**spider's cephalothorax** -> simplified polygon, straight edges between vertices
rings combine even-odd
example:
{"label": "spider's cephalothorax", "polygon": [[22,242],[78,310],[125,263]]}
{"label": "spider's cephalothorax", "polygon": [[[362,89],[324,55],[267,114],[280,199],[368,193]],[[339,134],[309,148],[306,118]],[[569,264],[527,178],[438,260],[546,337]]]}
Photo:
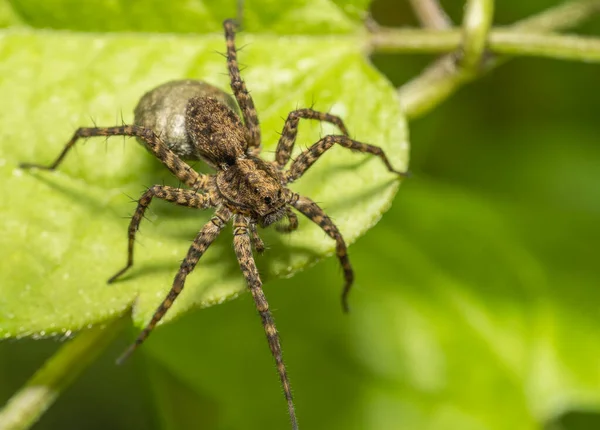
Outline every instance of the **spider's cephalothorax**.
{"label": "spider's cephalothorax", "polygon": [[[243,118],[243,123],[233,99],[221,91],[205,83],[190,80],[169,82],[156,88],[145,95],[136,108],[134,125],[78,128],[54,163],[47,165],[23,163],[22,168],[55,169],[79,139],[95,136],[136,136],[187,188],[156,185],[148,189],[140,198],[128,229],[128,257],[126,266],[108,280],[113,282],[133,265],[134,239],[143,215],[154,197],[180,205],[200,209],[215,208],[214,216],[198,233],[175,277],[172,287],[143,331],[119,360],[125,359],[145,340],[182,291],[187,276],[194,268],[203,254],[229,221],[233,220],[235,253],[261,318],[270,348],[275,360],[287,402],[293,430],[297,425],[291,391],[282,356],[279,339],[252,254],[252,245],[259,253],[265,249],[257,233],[257,226],[265,227],[287,217],[287,225],[276,225],[279,231],[290,232],[298,228],[298,220],[292,207],[320,226],[336,243],[336,253],[344,272],[345,284],[342,295],[342,306],[347,310],[347,297],[354,278],[344,240],[335,224],[316,203],[289,190],[286,185],[296,180],[326,151],[335,144],[357,151],[378,155],[390,171],[400,175],[405,173],[393,169],[383,151],[378,147],[350,139],[346,127],[339,117],[310,109],[299,109],[289,113],[279,140],[274,161],[259,159],[261,139],[259,124],[253,101],[240,75],[234,41],[235,26],[232,20],[225,20],[224,25],[227,47],[227,62],[232,90]],[[325,136],[295,158],[286,170],[296,138],[299,119],[310,119],[332,123],[340,129],[341,134]],[[191,168],[183,159],[203,159],[217,171],[214,175],[200,174]]]}
{"label": "spider's cephalothorax", "polygon": [[249,156],[237,158],[235,163],[224,168],[217,174],[215,183],[219,193],[223,198],[225,204],[235,211],[248,216],[255,220],[261,227],[265,227],[279,220],[285,215],[286,199],[289,199],[289,194],[282,184],[282,175],[275,167],[256,157]]}

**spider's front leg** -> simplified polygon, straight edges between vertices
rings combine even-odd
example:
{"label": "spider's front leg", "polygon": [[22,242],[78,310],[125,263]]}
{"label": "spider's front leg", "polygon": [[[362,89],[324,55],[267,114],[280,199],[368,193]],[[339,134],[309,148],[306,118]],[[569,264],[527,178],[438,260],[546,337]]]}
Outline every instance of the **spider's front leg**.
{"label": "spider's front leg", "polygon": [[235,39],[236,23],[231,19],[223,21],[223,26],[225,34],[227,50],[227,63],[230,79],[230,85],[240,108],[242,113],[247,134],[247,140],[249,148],[255,148],[258,153],[261,142],[261,135],[258,117],[253,100],[245,85],[244,81],[242,80],[237,59],[237,53],[235,45]]}
{"label": "spider's front leg", "polygon": [[296,110],[289,113],[276,149],[276,156],[275,163],[279,169],[283,169],[289,160],[297,137],[299,120],[302,119],[308,119],[317,120],[323,122],[327,122],[336,125],[345,136],[350,136],[341,118],[332,114],[316,111],[312,109],[306,108]]}
{"label": "spider's front leg", "polygon": [[322,228],[326,234],[336,241],[336,253],[343,270],[345,279],[345,285],[341,296],[342,306],[345,312],[349,311],[347,298],[354,280],[354,273],[348,257],[346,244],[338,228],[323,210],[314,202],[308,198],[294,194],[290,203],[304,215]]}
{"label": "spider's front leg", "polygon": [[222,229],[231,217],[230,211],[224,208],[220,208],[215,214],[208,223],[206,223],[193,242],[175,277],[172,288],[161,304],[159,305],[150,321],[134,342],[119,358],[116,362],[121,363],[127,359],[135,349],[141,345],[149,335],[171,306],[183,289],[186,278],[193,270],[201,257],[218,235]]}
{"label": "spider's front leg", "polygon": [[283,359],[279,338],[274,322],[270,312],[268,303],[262,289],[262,284],[252,253],[250,234],[249,227],[249,223],[242,215],[235,215],[234,220],[234,248],[241,269],[245,277],[260,316],[273,357],[274,357],[287,402],[288,408],[293,430],[297,430],[297,423],[290,385]]}
{"label": "spider's front leg", "polygon": [[208,176],[200,174],[195,171],[170,150],[163,143],[153,130],[143,127],[135,125],[123,125],[125,126],[105,127],[82,127],[77,129],[70,140],[65,146],[63,150],[52,164],[48,165],[35,164],[31,163],[21,163],[20,168],[36,168],[50,170],[55,170],[61,163],[67,154],[74,146],[79,139],[100,136],[110,137],[111,136],[126,136],[137,137],[143,140],[147,143],[147,147],[181,182],[194,189],[205,189],[208,183]]}
{"label": "spider's front leg", "polygon": [[212,206],[210,197],[206,194],[200,194],[192,190],[188,190],[166,186],[155,185],[147,190],[138,201],[138,205],[129,225],[128,234],[128,256],[126,266],[120,270],[108,280],[108,283],[112,283],[119,277],[125,273],[133,264],[133,259],[135,236],[145,212],[154,197],[183,206],[193,208],[204,209]]}

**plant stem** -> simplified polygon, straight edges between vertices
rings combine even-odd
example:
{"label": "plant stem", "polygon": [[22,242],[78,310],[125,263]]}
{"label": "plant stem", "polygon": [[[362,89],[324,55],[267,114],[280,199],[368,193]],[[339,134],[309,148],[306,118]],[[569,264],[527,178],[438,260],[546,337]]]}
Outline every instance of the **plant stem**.
{"label": "plant stem", "polygon": [[424,28],[435,29],[444,29],[452,26],[452,22],[439,3],[438,0],[410,0],[413,9],[419,21]]}
{"label": "plant stem", "polygon": [[72,340],[61,347],[33,376],[19,391],[15,393],[0,412],[0,429],[5,430],[22,430],[30,428],[51,405],[61,393],[105,348],[125,324],[127,317],[122,317],[109,322],[104,326],[97,326],[91,329],[82,331]]}
{"label": "plant stem", "polygon": [[461,66],[465,73],[477,73],[480,64],[481,64],[486,46],[488,35],[492,22],[494,5],[493,0],[468,0],[466,4],[462,28],[462,57],[460,58]]}
{"label": "plant stem", "polygon": [[[524,32],[516,30],[492,30],[487,39],[489,49],[492,53],[519,56],[533,56],[593,62],[600,62],[600,38],[556,34],[558,33]],[[375,52],[395,53],[399,52],[422,53],[446,53],[458,49],[461,45],[461,30],[434,31],[413,29],[401,29],[395,30],[391,29],[372,34],[371,42]],[[464,57],[466,60],[466,51]]]}
{"label": "plant stem", "polygon": [[[573,27],[600,11],[600,0],[586,0],[566,3],[514,24],[507,30],[495,30],[490,33],[488,39],[488,47],[496,52],[517,55],[538,55],[556,58],[598,61],[599,51],[597,39],[551,34],[541,35],[540,33]],[[445,100],[463,85],[503,63],[507,58],[489,58],[480,64],[477,73],[464,69],[456,60],[456,54],[448,54],[433,63],[421,75],[399,88],[400,104],[409,118],[416,118],[426,113]],[[424,37],[420,40],[413,40],[409,43],[413,52],[419,44],[422,53],[428,48],[432,53],[436,44],[444,45],[444,52],[456,48],[461,43],[460,32],[449,30],[433,35],[431,31],[419,30]],[[372,34],[373,38],[385,36],[390,30],[383,30],[378,34]]]}
{"label": "plant stem", "polygon": [[491,50],[502,54],[519,55],[530,55],[553,58],[575,60],[587,62],[600,62],[600,38],[564,35],[548,33],[525,33],[509,31],[499,31],[489,37],[490,46],[496,46],[499,48]]}
{"label": "plant stem", "polygon": [[534,31],[558,31],[575,27],[591,17],[595,14],[600,12],[600,1],[596,0],[581,0],[577,1],[568,1],[563,4],[540,13],[536,15],[522,20],[514,24],[512,28]]}

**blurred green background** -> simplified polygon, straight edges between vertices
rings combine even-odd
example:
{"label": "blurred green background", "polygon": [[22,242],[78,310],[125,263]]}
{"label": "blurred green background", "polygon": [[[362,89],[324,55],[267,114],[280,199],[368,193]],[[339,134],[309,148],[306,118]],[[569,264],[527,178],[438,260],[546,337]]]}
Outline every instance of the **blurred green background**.
{"label": "blurred green background", "polygon": [[[600,429],[600,273],[597,246],[600,241],[600,120],[600,68],[596,65],[524,58],[516,59],[464,89],[427,116],[411,123],[411,179],[404,182],[391,207],[379,224],[349,248],[357,276],[350,315],[343,315],[339,308],[340,269],[332,257],[290,279],[271,282],[265,287],[281,334],[301,429]],[[276,373],[249,294],[236,300],[189,314],[161,328],[126,366],[115,367],[114,360],[135,332],[125,334],[67,390],[34,429],[287,429],[285,405]],[[0,403],[4,403],[61,344],[56,340],[0,342]],[[418,74],[432,57],[376,55],[372,62],[397,86]],[[496,24],[507,24],[561,2],[504,0],[496,5]],[[415,25],[409,5],[395,0],[377,0],[372,8],[375,19],[386,25]],[[460,22],[462,2],[445,2],[455,22]],[[578,32],[600,35],[599,17]]]}

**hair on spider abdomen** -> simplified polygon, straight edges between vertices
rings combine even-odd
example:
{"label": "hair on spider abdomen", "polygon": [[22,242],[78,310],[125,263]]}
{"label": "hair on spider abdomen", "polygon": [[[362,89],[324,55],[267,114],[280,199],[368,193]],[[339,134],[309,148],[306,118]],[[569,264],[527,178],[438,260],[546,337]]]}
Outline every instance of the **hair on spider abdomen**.
{"label": "hair on spider abdomen", "polygon": [[224,168],[234,165],[237,159],[245,155],[247,146],[244,126],[239,116],[218,100],[214,98],[202,97],[194,97],[187,101],[185,128],[194,147],[195,155],[204,160],[214,168]]}
{"label": "hair on spider abdomen", "polygon": [[[184,160],[199,160],[200,158],[195,151],[186,129],[186,110],[190,99],[195,97],[216,99],[220,104],[229,108],[232,112],[239,113],[239,109],[233,97],[215,86],[202,81],[187,79],[167,82],[149,91],[143,95],[134,110],[134,124],[154,131],[171,151]],[[147,146],[146,142],[138,137],[138,140],[143,146]]]}
{"label": "hair on spider abdomen", "polygon": [[[257,226],[266,227],[283,218],[288,218],[287,226],[277,225],[279,231],[287,233],[297,230],[298,220],[293,208],[321,227],[336,243],[336,254],[342,267],[345,281],[342,296],[343,310],[348,311],[347,299],[354,277],[343,237],[335,224],[315,202],[290,190],[287,185],[302,176],[322,154],[336,144],[349,149],[378,156],[390,171],[399,175],[405,174],[394,169],[381,148],[352,140],[341,118],[311,109],[298,109],[289,113],[276,148],[275,161],[266,161],[259,157],[261,146],[261,134],[255,105],[240,75],[235,44],[235,25],[231,19],[223,22],[227,49],[227,65],[232,89],[242,117],[230,96],[206,83],[194,81],[173,81],[155,88],[143,96],[135,110],[135,125],[78,128],[54,162],[49,165],[22,163],[21,167],[54,170],[79,139],[97,136],[134,136],[188,188],[178,188],[161,185],[150,187],[140,198],[129,225],[126,265],[109,279],[111,283],[132,267],[136,232],[152,199],[157,198],[188,207],[201,209],[214,208],[214,216],[199,231],[173,280],[172,287],[136,340],[120,358],[120,363],[143,343],[183,290],[186,278],[193,270],[204,253],[229,221],[233,222],[235,253],[261,319],[270,349],[274,357],[288,407],[292,428],[298,429],[290,385],[282,356],[279,338],[253,257],[253,248],[260,252],[265,248],[257,232]],[[328,122],[337,126],[342,134],[325,136],[295,158],[286,171],[296,139],[299,119],[308,119]],[[192,169],[183,159],[203,159],[217,171],[211,175],[201,174]]]}

